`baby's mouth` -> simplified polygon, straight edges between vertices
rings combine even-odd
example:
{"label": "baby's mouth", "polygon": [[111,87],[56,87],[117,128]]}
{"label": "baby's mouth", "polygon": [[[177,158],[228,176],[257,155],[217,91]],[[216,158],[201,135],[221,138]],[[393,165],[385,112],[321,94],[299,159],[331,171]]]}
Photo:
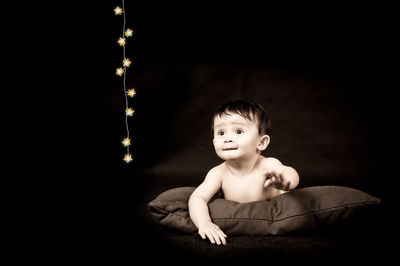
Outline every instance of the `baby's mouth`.
{"label": "baby's mouth", "polygon": [[237,148],[224,148],[223,151],[237,150]]}

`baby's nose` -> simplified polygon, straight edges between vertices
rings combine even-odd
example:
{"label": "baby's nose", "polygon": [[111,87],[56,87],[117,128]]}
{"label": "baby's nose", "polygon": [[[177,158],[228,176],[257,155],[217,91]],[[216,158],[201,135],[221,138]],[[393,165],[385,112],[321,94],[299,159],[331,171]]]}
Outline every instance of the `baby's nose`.
{"label": "baby's nose", "polygon": [[233,142],[233,139],[231,134],[226,134],[224,141],[226,143]]}

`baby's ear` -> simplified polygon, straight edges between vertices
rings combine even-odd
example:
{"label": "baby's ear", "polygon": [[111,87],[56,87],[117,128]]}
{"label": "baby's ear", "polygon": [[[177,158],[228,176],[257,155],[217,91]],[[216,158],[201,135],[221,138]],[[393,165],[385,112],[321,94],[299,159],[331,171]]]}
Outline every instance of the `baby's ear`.
{"label": "baby's ear", "polygon": [[259,142],[257,148],[258,149],[261,151],[265,150],[269,144],[270,142],[270,137],[267,135],[263,135],[265,136],[260,137]]}

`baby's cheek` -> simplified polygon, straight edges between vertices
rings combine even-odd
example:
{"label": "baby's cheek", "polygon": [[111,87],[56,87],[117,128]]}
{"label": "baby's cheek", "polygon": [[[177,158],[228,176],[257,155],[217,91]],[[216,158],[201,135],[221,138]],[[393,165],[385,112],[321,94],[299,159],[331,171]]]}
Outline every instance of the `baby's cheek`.
{"label": "baby's cheek", "polygon": [[221,150],[221,149],[218,144],[214,144],[214,148],[217,153]]}
{"label": "baby's cheek", "polygon": [[215,148],[219,148],[221,146],[221,142],[216,139],[213,139],[213,144]]}

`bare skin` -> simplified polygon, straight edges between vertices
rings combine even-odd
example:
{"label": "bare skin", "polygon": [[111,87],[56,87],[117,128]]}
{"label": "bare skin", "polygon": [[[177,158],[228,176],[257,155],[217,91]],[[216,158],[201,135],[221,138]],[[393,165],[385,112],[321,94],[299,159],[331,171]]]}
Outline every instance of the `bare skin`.
{"label": "bare skin", "polygon": [[242,203],[255,201],[266,200],[296,188],[299,182],[299,175],[292,167],[283,165],[277,158],[267,158],[261,155],[261,151],[265,150],[269,143],[270,139],[268,135],[259,136],[257,124],[237,114],[233,114],[228,116],[216,117],[214,121],[214,137],[213,142],[217,155],[225,161],[221,164],[211,169],[206,176],[204,181],[200,184],[192,194],[189,200],[189,207],[190,217],[198,229],[199,235],[204,239],[208,238],[211,243],[219,245],[226,244],[227,235],[215,224],[211,220],[208,209],[208,203],[212,196],[221,188],[226,199]]}

